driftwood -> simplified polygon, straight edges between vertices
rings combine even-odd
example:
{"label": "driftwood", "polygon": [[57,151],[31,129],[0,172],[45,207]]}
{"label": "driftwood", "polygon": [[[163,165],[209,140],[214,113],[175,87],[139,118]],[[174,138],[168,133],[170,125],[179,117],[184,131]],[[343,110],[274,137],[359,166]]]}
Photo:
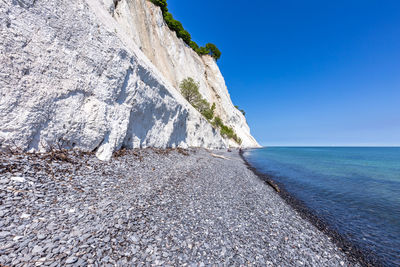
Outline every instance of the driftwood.
{"label": "driftwood", "polygon": [[177,152],[186,156],[189,156],[189,154],[188,150],[181,148],[178,147],[177,150]]}
{"label": "driftwood", "polygon": [[219,158],[227,160],[231,160],[230,159],[224,156],[215,154],[213,153],[211,153],[211,157],[212,156],[216,158]]}
{"label": "driftwood", "polygon": [[268,184],[269,185],[277,192],[280,193],[280,189],[278,185],[276,184],[271,180],[266,180],[266,181]]}

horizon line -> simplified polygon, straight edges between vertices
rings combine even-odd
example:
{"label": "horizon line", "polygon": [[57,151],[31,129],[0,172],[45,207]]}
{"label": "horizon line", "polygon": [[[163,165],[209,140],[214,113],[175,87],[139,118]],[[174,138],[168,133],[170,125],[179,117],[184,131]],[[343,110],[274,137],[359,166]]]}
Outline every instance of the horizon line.
{"label": "horizon line", "polygon": [[260,145],[263,147],[400,147],[400,145]]}

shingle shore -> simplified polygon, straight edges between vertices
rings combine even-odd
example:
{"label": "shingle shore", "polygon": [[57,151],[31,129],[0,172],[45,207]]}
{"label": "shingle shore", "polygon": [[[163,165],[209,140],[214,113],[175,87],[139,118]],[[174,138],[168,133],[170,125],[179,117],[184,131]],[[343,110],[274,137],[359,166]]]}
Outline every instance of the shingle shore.
{"label": "shingle shore", "polygon": [[266,266],[354,266],[330,239],[301,217],[273,190],[247,168],[237,151],[229,152],[213,151],[227,159],[213,156],[211,152],[203,149],[193,149],[188,151],[143,149],[125,152],[108,162],[100,162],[94,155],[77,153],[72,151],[55,154],[37,155],[0,153],[0,266],[59,266],[63,265],[86,266],[137,266],[144,265],[183,266],[187,265],[204,266],[213,264],[227,266],[251,265]]}

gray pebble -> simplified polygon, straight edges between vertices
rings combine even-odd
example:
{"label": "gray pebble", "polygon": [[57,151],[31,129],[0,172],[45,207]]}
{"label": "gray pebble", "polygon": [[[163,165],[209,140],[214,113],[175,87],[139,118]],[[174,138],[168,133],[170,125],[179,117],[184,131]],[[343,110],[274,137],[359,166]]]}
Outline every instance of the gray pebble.
{"label": "gray pebble", "polygon": [[37,237],[39,240],[42,240],[46,238],[46,235],[44,234],[38,234]]}
{"label": "gray pebble", "polygon": [[0,238],[3,238],[11,235],[12,234],[8,231],[1,231],[0,234]]}
{"label": "gray pebble", "polygon": [[66,264],[72,264],[76,262],[77,262],[78,258],[74,256],[71,256],[66,259]]}
{"label": "gray pebble", "polygon": [[37,245],[32,249],[31,253],[34,255],[42,253],[43,249],[43,248]]}

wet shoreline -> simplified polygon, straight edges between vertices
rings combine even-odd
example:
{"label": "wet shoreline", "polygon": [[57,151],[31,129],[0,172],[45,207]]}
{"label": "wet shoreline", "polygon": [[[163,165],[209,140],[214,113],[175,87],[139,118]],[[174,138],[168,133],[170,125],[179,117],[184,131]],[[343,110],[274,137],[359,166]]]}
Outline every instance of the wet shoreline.
{"label": "wet shoreline", "polygon": [[302,218],[308,221],[316,227],[320,231],[327,235],[332,241],[335,244],[343,251],[351,262],[360,264],[363,266],[374,266],[378,267],[383,266],[378,260],[372,251],[366,251],[359,248],[353,244],[343,236],[336,231],[326,222],[315,214],[311,209],[306,206],[304,202],[298,199],[288,192],[283,184],[276,181],[272,175],[260,172],[257,168],[253,167],[247,160],[244,155],[245,150],[240,150],[239,154],[249,170],[250,170],[263,181],[274,189],[285,202],[290,205],[293,209],[299,213]]}

